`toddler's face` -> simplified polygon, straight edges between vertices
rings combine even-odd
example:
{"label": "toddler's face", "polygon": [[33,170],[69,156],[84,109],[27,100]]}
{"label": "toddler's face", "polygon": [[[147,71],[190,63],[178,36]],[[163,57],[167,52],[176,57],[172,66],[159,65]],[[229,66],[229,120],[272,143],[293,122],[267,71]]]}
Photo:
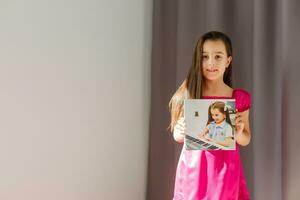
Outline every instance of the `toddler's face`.
{"label": "toddler's face", "polygon": [[225,46],[223,42],[224,41],[219,40],[213,41],[215,40],[206,40],[203,45],[202,64],[203,68],[202,69],[202,73],[204,78],[211,81],[214,80],[222,79],[223,81],[223,76],[226,69],[229,65],[231,61],[232,57],[228,57],[227,54]]}
{"label": "toddler's face", "polygon": [[211,109],[211,115],[214,121],[218,124],[223,122],[226,117],[226,115],[220,112],[219,109]]}

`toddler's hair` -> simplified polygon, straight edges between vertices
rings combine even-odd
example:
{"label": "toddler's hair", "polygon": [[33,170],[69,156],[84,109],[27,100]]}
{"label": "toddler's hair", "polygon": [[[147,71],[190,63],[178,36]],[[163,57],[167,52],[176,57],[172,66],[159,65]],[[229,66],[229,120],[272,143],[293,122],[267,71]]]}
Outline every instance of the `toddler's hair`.
{"label": "toddler's hair", "polygon": [[213,103],[209,106],[208,111],[208,120],[207,125],[213,121],[214,121],[211,115],[211,110],[213,109],[217,109],[223,114],[225,114],[226,118],[227,119],[225,119],[228,124],[232,127],[231,121],[229,115],[229,110],[227,107],[225,110],[225,103],[220,101],[217,101]]}

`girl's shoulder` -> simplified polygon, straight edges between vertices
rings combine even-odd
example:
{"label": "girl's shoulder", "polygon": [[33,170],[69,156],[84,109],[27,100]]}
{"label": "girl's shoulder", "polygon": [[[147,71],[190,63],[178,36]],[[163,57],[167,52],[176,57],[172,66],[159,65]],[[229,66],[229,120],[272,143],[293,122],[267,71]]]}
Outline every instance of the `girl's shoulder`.
{"label": "girl's shoulder", "polygon": [[209,122],[207,125],[208,128],[212,128],[211,127],[216,125],[216,123],[212,121],[213,122]]}
{"label": "girl's shoulder", "polygon": [[247,90],[239,88],[234,88],[233,91],[233,96],[249,96],[250,98],[251,95]]}
{"label": "girl's shoulder", "polygon": [[251,105],[251,94],[247,91],[243,89],[238,88],[233,90],[233,97],[236,101],[236,107],[240,113],[246,110],[250,109]]}

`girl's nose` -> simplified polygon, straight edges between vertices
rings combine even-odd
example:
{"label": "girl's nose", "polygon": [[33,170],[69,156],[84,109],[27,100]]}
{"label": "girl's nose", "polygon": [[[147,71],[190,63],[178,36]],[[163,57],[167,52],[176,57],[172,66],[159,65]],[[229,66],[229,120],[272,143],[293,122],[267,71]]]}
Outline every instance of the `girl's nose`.
{"label": "girl's nose", "polygon": [[214,60],[210,58],[208,61],[208,65],[211,67],[214,67],[215,65],[215,64]]}

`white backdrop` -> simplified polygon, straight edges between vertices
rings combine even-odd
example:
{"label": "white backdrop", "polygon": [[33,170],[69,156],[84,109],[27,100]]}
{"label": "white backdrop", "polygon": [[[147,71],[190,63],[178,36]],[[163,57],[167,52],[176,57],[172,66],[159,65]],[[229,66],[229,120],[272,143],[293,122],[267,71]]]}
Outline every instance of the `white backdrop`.
{"label": "white backdrop", "polygon": [[144,199],[146,191],[146,178],[150,100],[150,67],[152,12],[152,2],[145,0],[103,0],[99,1],[93,0],[80,1],[76,0],[30,0],[26,1],[15,0],[11,1],[1,1],[0,12],[0,125],[0,199],[11,200],[77,200],[122,199],[139,200]]}

